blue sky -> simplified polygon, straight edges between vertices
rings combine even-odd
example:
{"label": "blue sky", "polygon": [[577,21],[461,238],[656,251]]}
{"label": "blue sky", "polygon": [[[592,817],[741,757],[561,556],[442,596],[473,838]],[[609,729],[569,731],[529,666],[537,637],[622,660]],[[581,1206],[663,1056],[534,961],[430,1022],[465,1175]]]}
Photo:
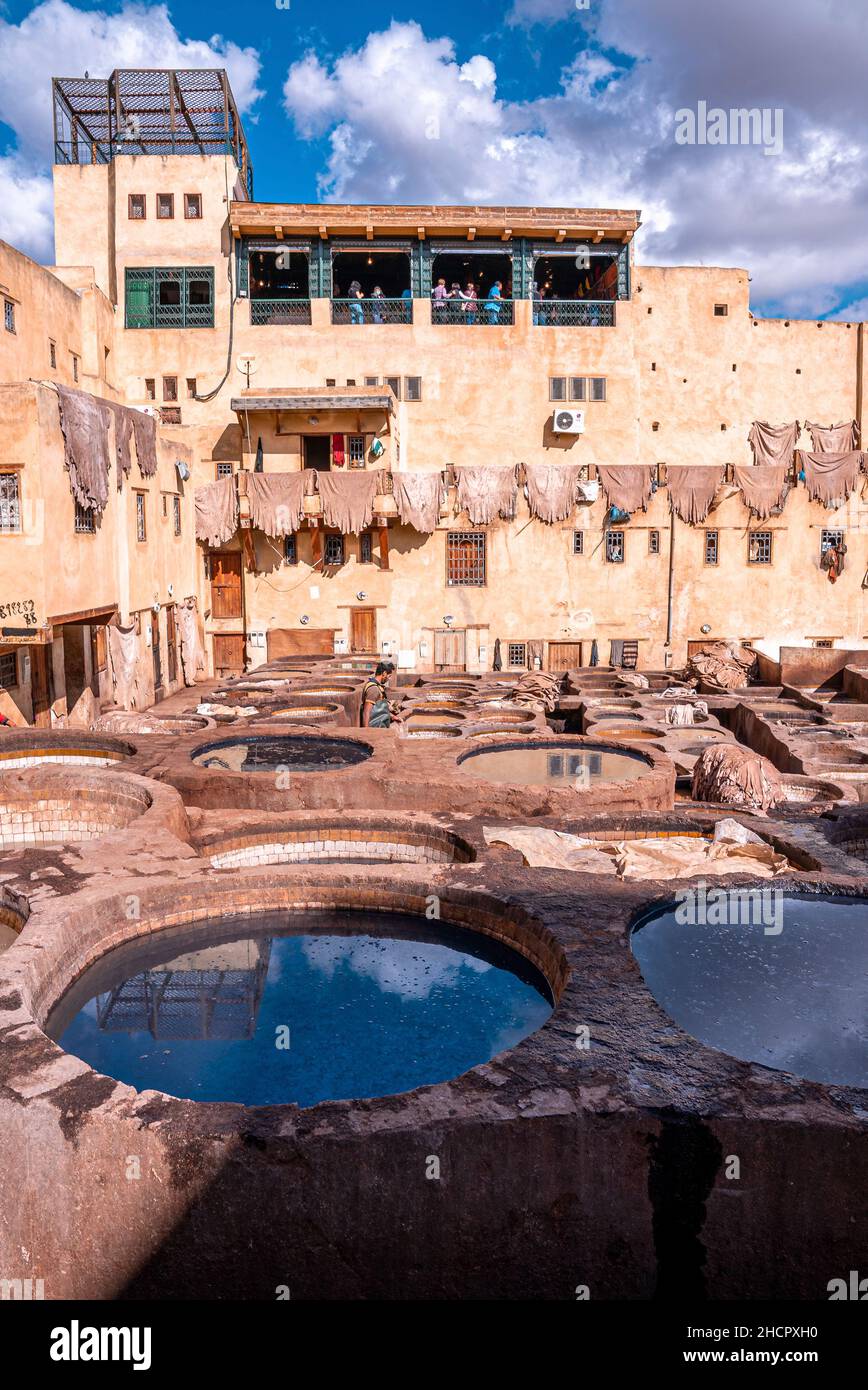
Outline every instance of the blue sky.
{"label": "blue sky", "polygon": [[[642,208],[639,257],[645,263],[735,265],[751,270],[754,311],[808,317],[868,318],[868,260],[864,230],[868,203],[868,7],[863,0],[729,0],[724,7],[682,0],[499,0],[428,0],[358,3],[293,0],[287,10],[268,0],[249,5],[175,3],[0,0],[0,235],[41,259],[51,259],[50,76],[107,73],[114,66],[227,66],[241,108],[255,167],[256,197],[286,201],[499,202]],[[674,137],[680,111],[698,109],[700,100],[712,108],[749,107],[780,114],[780,150],[769,156],[758,143],[679,144]]]}

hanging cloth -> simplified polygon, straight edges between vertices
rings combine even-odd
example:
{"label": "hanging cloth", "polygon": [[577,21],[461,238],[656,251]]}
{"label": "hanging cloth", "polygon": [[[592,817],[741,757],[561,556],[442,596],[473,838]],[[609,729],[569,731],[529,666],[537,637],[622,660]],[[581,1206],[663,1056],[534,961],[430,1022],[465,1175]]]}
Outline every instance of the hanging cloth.
{"label": "hanging cloth", "polygon": [[206,671],[205,656],[199,633],[199,621],[195,598],[191,598],[176,606],[176,618],[180,637],[181,661],[185,686],[194,686],[198,675]]}
{"label": "hanging cloth", "polygon": [[751,466],[735,466],[734,471],[735,482],[742,494],[745,503],[754,515],[760,519],[765,519],[777,508],[782,505],[789,488],[790,465],[786,464],[759,464]]}
{"label": "hanging cloth", "polygon": [[195,507],[196,539],[214,547],[222,545],[234,535],[238,522],[238,507],[235,476],[227,476],[219,479],[214,483],[195,489]]}
{"label": "hanging cloth", "polygon": [[246,478],[248,500],[252,525],[271,537],[282,537],[298,531],[303,513],[303,502],[307,480],[302,470],[290,473],[248,474]]}
{"label": "hanging cloth", "polygon": [[57,385],[60,426],[64,442],[65,465],[68,472],[73,496],[81,508],[99,514],[104,511],[108,500],[108,477],[110,465],[108,442],[108,434],[111,412],[107,403],[83,391]]}
{"label": "hanging cloth", "polygon": [[705,521],[717,490],[723,478],[723,466],[673,466],[668,469],[667,478],[670,499],[674,512],[686,523],[692,525]]}
{"label": "hanging cloth", "polygon": [[500,671],[502,668],[501,641],[498,637],[494,645],[493,668],[496,671]]}
{"label": "hanging cloth", "polygon": [[407,472],[392,472],[393,493],[401,523],[423,534],[435,532],[439,519],[442,491],[442,472]]}
{"label": "hanging cloth", "polygon": [[345,443],[343,434],[332,434],[332,466],[338,468],[344,467],[345,461]]}
{"label": "hanging cloth", "polygon": [[529,510],[532,516],[548,524],[563,521],[571,515],[575,505],[577,488],[582,465],[572,464],[525,464],[525,477]]}
{"label": "hanging cloth", "polygon": [[381,470],[354,470],[344,474],[320,472],[317,479],[325,525],[338,530],[342,534],[356,534],[367,529],[372,522],[374,499],[381,486]]}
{"label": "hanging cloth", "polygon": [[806,421],[805,428],[810,432],[813,453],[846,453],[859,448],[859,428],[856,420],[846,423],[825,427]]}
{"label": "hanging cloth", "polygon": [[753,451],[755,464],[791,464],[794,451],[800,428],[798,421],[778,426],[772,426],[763,421],[754,421],[748,436],[748,441]]}
{"label": "hanging cloth", "polygon": [[136,455],[140,472],[142,477],[150,477],[155,475],[157,470],[156,445],[157,432],[155,419],[141,410],[132,409],[130,413],[135,441]]}
{"label": "hanging cloth", "polygon": [[124,476],[128,478],[131,471],[131,443],[133,428],[130,411],[122,406],[112,403],[115,426],[115,449],[117,469],[117,485],[119,492],[122,488]]}
{"label": "hanging cloth", "polygon": [[810,499],[820,501],[828,508],[833,508],[843,503],[854,489],[865,456],[858,449],[843,453],[820,452],[816,453],[799,450],[798,457],[805,476],[805,481]]}
{"label": "hanging cloth", "polygon": [[595,638],[592,642],[590,656],[590,667],[596,667],[599,665],[599,653],[597,640]]}
{"label": "hanging cloth", "polygon": [[642,465],[607,466],[597,465],[600,483],[610,507],[617,508],[628,514],[640,509],[646,510],[648,501],[652,494],[652,467]]}
{"label": "hanging cloth", "polygon": [[503,466],[456,467],[458,511],[466,513],[473,525],[487,524],[499,517],[506,519],[514,519],[517,493],[516,468]]}

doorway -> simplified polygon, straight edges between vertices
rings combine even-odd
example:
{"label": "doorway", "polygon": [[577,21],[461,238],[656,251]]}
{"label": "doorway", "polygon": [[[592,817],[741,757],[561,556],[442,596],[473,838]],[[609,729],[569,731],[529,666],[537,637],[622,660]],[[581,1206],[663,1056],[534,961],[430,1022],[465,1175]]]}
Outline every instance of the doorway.
{"label": "doorway", "polygon": [[548,653],[547,670],[552,671],[562,672],[579,669],[582,665],[582,642],[549,642],[548,647]]}
{"label": "doorway", "polygon": [[466,630],[441,629],[434,632],[434,666],[436,671],[461,673],[466,671]]}
{"label": "doorway", "polygon": [[51,723],[51,708],[53,701],[53,686],[52,665],[50,660],[51,648],[42,644],[33,646],[30,650],[31,666],[31,694],[33,710],[33,725],[37,727],[49,727]]}
{"label": "doorway", "polygon": [[330,471],[331,465],[331,435],[315,435],[313,436],[303,436],[303,451],[305,468],[321,471]]}
{"label": "doorway", "polygon": [[372,608],[351,609],[350,620],[350,642],[351,652],[366,655],[376,653],[376,610]]}
{"label": "doorway", "polygon": [[162,661],[160,641],[159,613],[151,611],[150,615],[154,694],[156,700],[158,692],[162,690],[163,681],[162,672]]}
{"label": "doorway", "polygon": [[209,557],[211,594],[211,610],[213,618],[242,618],[242,559],[240,550],[235,552],[211,552]]}
{"label": "doorway", "polygon": [[167,645],[168,671],[168,678],[170,685],[174,685],[177,679],[177,633],[175,619],[175,605],[171,604],[166,606]]}
{"label": "doorway", "polygon": [[215,677],[219,679],[231,675],[242,674],[244,667],[245,639],[243,634],[213,634],[214,665]]}

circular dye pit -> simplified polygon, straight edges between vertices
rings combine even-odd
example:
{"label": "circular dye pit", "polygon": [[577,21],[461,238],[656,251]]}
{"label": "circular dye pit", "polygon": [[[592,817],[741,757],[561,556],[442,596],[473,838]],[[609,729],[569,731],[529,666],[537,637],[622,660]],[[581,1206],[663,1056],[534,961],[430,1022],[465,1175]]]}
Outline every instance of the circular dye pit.
{"label": "circular dye pit", "polygon": [[578,789],[599,783],[633,780],[649,772],[649,764],[643,758],[628,752],[553,743],[541,744],[526,743],[518,747],[482,749],[468,753],[461,758],[460,765],[464,772],[475,778],[515,785],[558,785]]}
{"label": "circular dye pit", "polygon": [[594,727],[600,732],[604,732],[606,736],[627,741],[646,741],[659,740],[665,735],[665,731],[634,725],[625,724],[624,726],[612,725],[607,724],[601,729],[599,724]]}
{"label": "circular dye pit", "polygon": [[247,738],[229,739],[200,746],[191,755],[192,761],[199,766],[226,771],[269,773],[280,771],[289,773],[324,772],[360,764],[371,756],[372,749],[365,744],[338,738],[330,739],[311,736],[258,736]]}
{"label": "circular dye pit", "polygon": [[514,722],[503,723],[491,721],[473,725],[472,730],[468,732],[470,737],[482,737],[491,734],[501,734],[514,735],[518,733],[534,732],[535,726],[531,721],[525,724],[518,724]]}
{"label": "circular dye pit", "polygon": [[48,764],[77,767],[83,766],[98,767],[111,767],[136,752],[131,745],[115,741],[104,743],[83,740],[79,742],[73,737],[67,742],[34,742],[8,746],[10,741],[7,737],[0,755],[0,774],[19,769],[23,769]]}
{"label": "circular dye pit", "polygon": [[680,726],[667,726],[665,731],[668,736],[692,743],[709,743],[728,739],[727,731],[718,728],[712,729],[703,729],[694,725]]}
{"label": "circular dye pit", "polygon": [[411,721],[404,726],[404,736],[411,738],[448,738],[461,737],[461,729],[451,722],[441,725],[428,720]]}
{"label": "circular dye pit", "polygon": [[21,779],[21,787],[7,787],[5,778],[0,793],[0,849],[6,850],[60,843],[76,843],[96,839],[115,830],[125,829],[151,806],[151,797],[143,787],[125,778],[112,779],[109,787],[93,778],[84,782],[85,773],[70,786],[68,778],[57,778],[49,771],[27,775],[29,780]]}
{"label": "circular dye pit", "polygon": [[372,863],[392,862],[438,864],[470,862],[475,856],[470,847],[461,839],[447,831],[429,826],[421,830],[402,830],[393,825],[378,824],[369,820],[364,827],[316,823],[290,830],[279,828],[245,837],[231,838],[210,846],[207,852],[214,868],[258,867],[281,863],[359,862]]}
{"label": "circular dye pit", "polygon": [[767,887],[740,891],[711,889],[677,906],[650,913],[636,924],[630,943],[644,979],[655,999],[677,1024],[701,1042],[739,1058],[829,1084],[868,1087],[868,899],[794,894]]}
{"label": "circular dye pit", "polygon": [[301,722],[313,720],[317,721],[335,719],[341,711],[337,704],[309,705],[300,704],[290,707],[281,707],[268,710],[268,718]]}
{"label": "circular dye pit", "polygon": [[99,1071],[140,1090],[155,1089],[186,1099],[260,1105],[291,1103],[307,1107],[326,1100],[384,1096],[451,1079],[505,1051],[542,1026],[553,1009],[548,983],[522,955],[481,934],[412,916],[343,911],[239,918],[161,932],[114,949],[86,971],[53,1009],[44,1030],[66,1050]]}
{"label": "circular dye pit", "polygon": [[463,721],[465,716],[456,710],[450,710],[440,706],[423,707],[414,707],[410,712],[410,724],[423,721],[427,724],[444,725],[456,725]]}

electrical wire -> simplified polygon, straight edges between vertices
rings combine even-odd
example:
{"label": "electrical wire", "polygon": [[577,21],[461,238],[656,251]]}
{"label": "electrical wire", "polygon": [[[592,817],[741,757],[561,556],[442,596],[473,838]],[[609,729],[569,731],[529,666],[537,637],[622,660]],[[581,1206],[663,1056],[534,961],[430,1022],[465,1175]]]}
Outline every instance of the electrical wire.
{"label": "electrical wire", "polygon": [[[230,246],[227,267],[227,272],[229,287],[229,337],[226,369],[222,378],[216,387],[206,393],[194,393],[193,399],[199,402],[208,402],[215,398],[223,387],[231,373],[234,336],[234,310],[236,299],[233,282],[234,242],[230,228]],[[230,210],[230,204],[228,180],[228,156],[224,156],[224,178],[226,194],[227,218]]]}

